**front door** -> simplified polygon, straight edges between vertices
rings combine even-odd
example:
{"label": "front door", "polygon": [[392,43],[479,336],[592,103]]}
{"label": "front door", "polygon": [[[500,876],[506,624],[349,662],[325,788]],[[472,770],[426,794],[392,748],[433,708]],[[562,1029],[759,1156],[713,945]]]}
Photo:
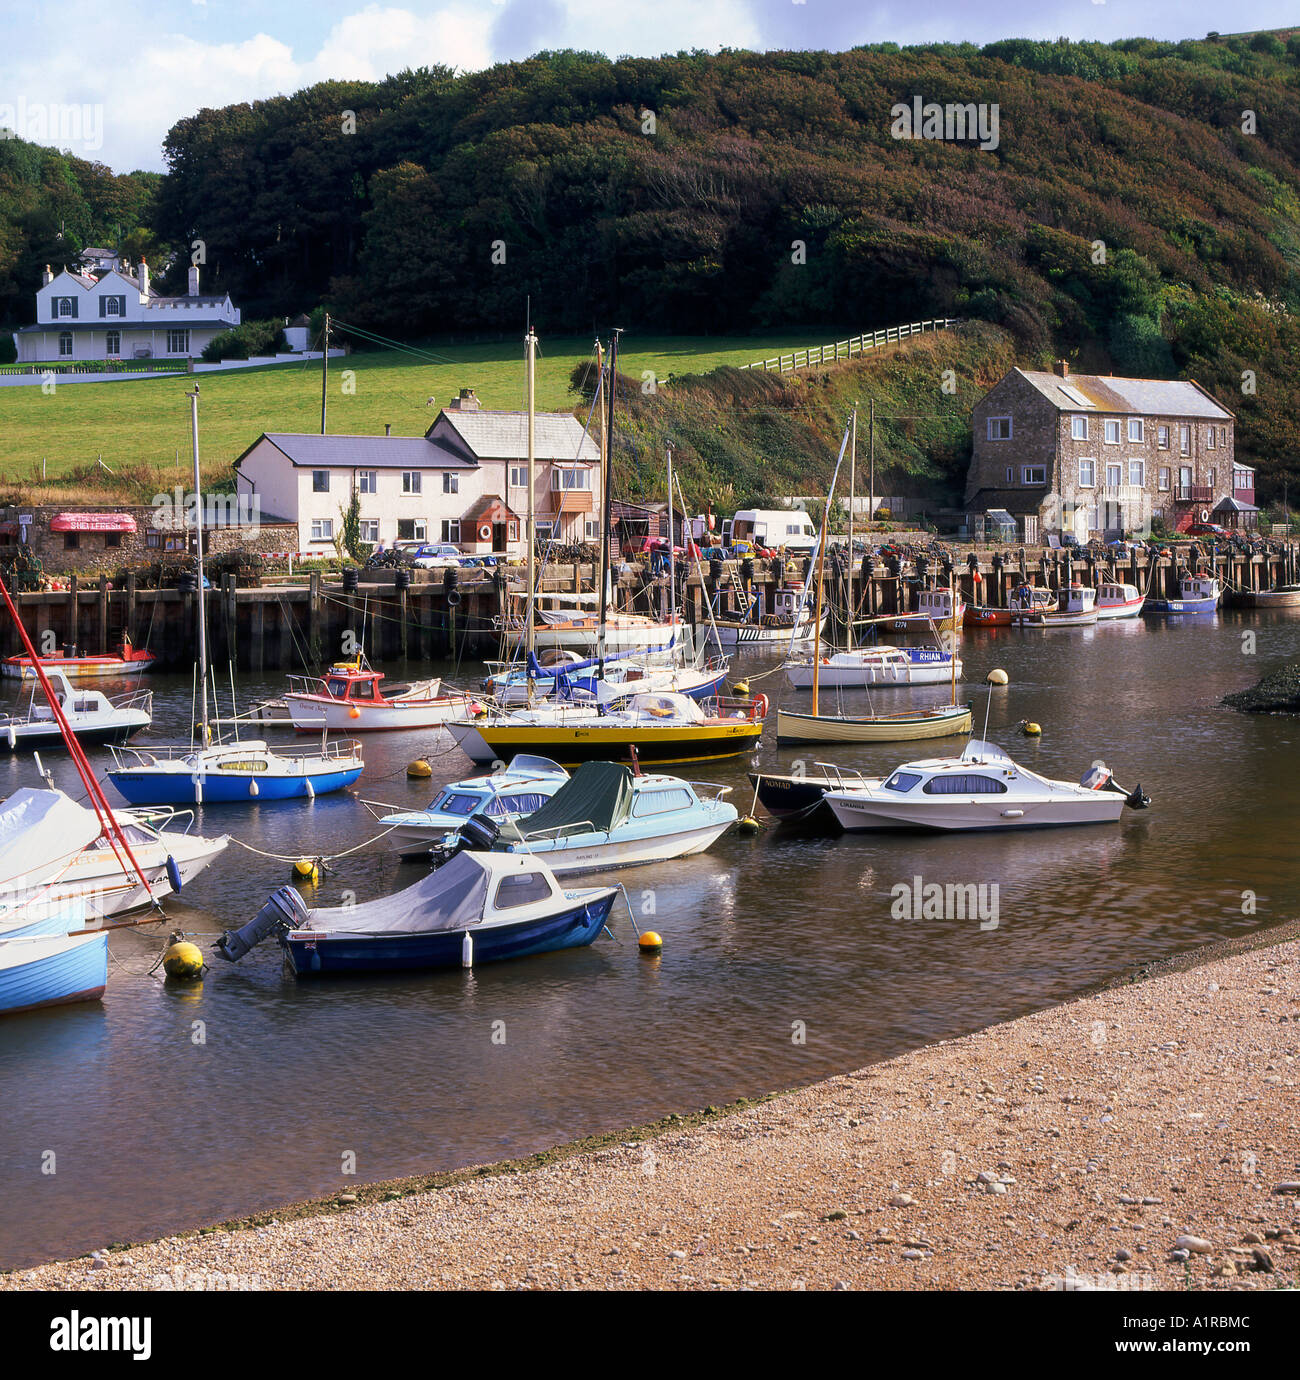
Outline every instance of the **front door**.
{"label": "front door", "polygon": [[492,549],[494,553],[503,553],[507,551],[507,525],[504,521],[492,524]]}

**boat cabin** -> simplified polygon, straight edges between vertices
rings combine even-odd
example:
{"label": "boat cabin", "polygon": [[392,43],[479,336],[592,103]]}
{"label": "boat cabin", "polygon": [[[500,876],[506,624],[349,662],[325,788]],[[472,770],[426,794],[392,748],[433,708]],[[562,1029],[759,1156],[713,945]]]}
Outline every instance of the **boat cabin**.
{"label": "boat cabin", "polygon": [[1205,600],[1216,599],[1220,591],[1217,578],[1206,575],[1184,575],[1180,581],[1180,598],[1185,601]]}
{"label": "boat cabin", "polygon": [[1108,607],[1123,605],[1134,602],[1141,598],[1139,590],[1131,584],[1115,583],[1103,583],[1097,589],[1097,601],[1099,606]]}
{"label": "boat cabin", "polygon": [[1074,583],[1069,586],[1065,592],[1065,601],[1060,610],[1064,614],[1078,614],[1089,613],[1095,608],[1097,597],[1097,590],[1092,587],[1078,583]]}
{"label": "boat cabin", "polygon": [[919,591],[916,612],[926,617],[937,620],[952,618],[953,613],[953,602],[952,591],[945,587]]}
{"label": "boat cabin", "polygon": [[1057,604],[1056,594],[1045,586],[1033,586],[1023,583],[1013,591],[1008,601],[1008,605],[1013,612],[1028,613],[1042,613],[1055,611]]}
{"label": "boat cabin", "polygon": [[894,771],[883,783],[883,789],[905,795],[918,787],[926,795],[959,795],[964,796],[1007,793],[1009,781],[1017,780],[1019,768],[1001,748],[987,741],[971,739],[960,757],[922,760],[905,764]]}
{"label": "boat cabin", "polygon": [[384,699],[379,687],[379,681],[383,679],[383,673],[357,667],[346,663],[336,663],[323,679],[323,693],[338,701],[373,703]]}

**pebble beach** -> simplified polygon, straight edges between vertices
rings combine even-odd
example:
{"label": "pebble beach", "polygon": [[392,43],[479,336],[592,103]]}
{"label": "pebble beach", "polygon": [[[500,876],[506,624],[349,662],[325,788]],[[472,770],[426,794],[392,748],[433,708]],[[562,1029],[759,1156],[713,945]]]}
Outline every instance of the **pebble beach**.
{"label": "pebble beach", "polygon": [[486,1166],[433,1189],[400,1183],[340,1189],[337,1197],[226,1226],[0,1275],[2,1290],[301,1289],[986,1289],[1253,1290],[1296,1286],[1300,1269],[1300,1106],[1296,1085],[1300,1022],[1300,941],[1291,939],[1145,978],[784,1094],[552,1155],[536,1167]]}

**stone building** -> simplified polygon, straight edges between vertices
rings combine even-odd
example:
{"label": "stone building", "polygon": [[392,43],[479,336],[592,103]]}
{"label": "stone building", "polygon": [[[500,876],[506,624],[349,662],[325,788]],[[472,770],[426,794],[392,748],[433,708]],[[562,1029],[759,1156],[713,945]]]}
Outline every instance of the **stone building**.
{"label": "stone building", "polygon": [[1072,374],[1063,360],[1050,372],[1011,369],[976,405],[973,412],[973,454],[967,482],[966,509],[972,515],[1004,509],[1020,523],[1022,540],[1033,543],[1053,535],[1083,540],[1144,532],[1156,516],[1172,531],[1211,519],[1211,513],[1235,490],[1234,415],[1197,383]]}

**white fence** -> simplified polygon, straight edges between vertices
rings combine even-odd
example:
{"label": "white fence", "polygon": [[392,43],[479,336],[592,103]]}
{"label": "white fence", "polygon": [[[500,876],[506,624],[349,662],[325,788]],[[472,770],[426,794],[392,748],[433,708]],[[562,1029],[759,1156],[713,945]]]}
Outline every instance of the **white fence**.
{"label": "white fence", "polygon": [[892,327],[829,344],[807,348],[739,367],[743,369],[784,372],[832,363],[859,355],[885,344],[896,343],[913,335],[953,328],[959,324],[958,318],[945,318],[918,322]]}

